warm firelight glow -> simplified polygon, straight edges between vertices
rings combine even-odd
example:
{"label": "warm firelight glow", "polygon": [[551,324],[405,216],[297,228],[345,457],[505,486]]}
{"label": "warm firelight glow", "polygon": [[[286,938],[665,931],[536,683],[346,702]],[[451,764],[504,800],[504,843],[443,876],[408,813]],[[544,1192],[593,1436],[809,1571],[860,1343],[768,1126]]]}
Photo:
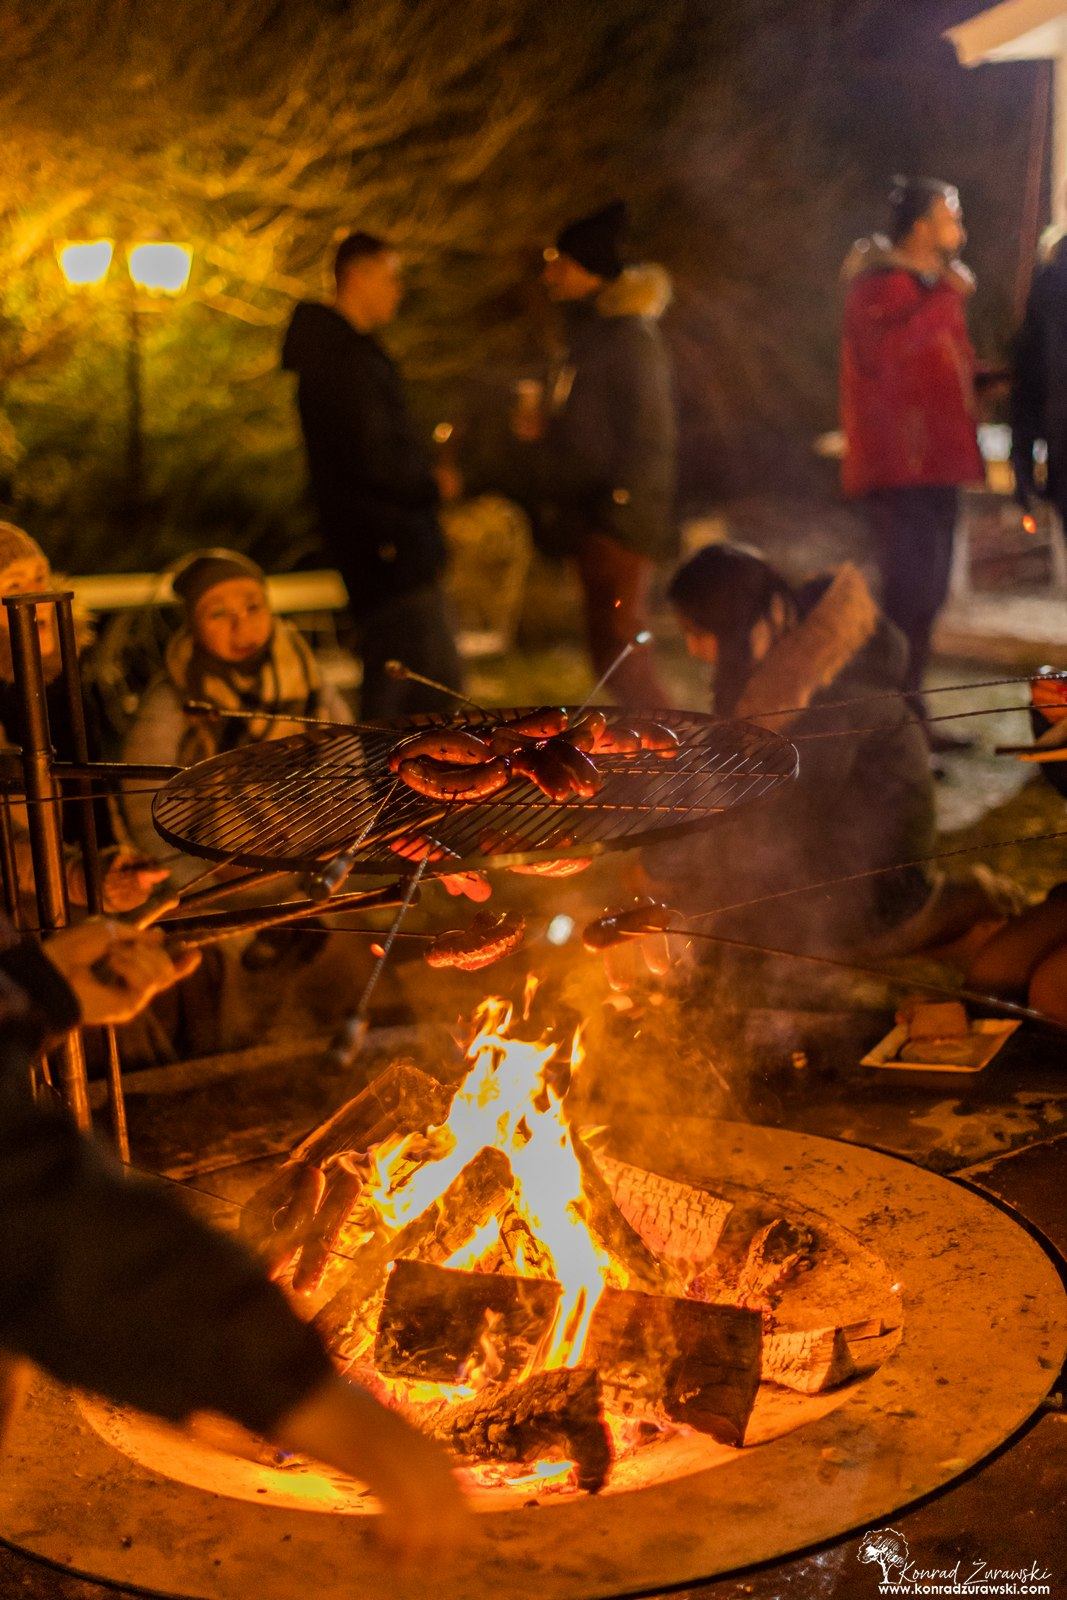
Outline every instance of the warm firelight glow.
{"label": "warm firelight glow", "polygon": [[[431,1136],[436,1154],[408,1176],[407,1140],[379,1155],[373,1200],[391,1226],[401,1226],[434,1203],[468,1163],[486,1146],[496,1146],[508,1155],[515,1181],[512,1206],[550,1257],[551,1274],[563,1288],[555,1322],[531,1366],[536,1371],[579,1363],[593,1311],[610,1273],[617,1282],[619,1269],[595,1242],[585,1224],[581,1171],[560,1097],[546,1072],[557,1050],[555,1043],[512,1038],[513,1008],[502,999],[488,999],[475,1014],[476,1033],[468,1051],[469,1071],[454,1100],[446,1125]],[[469,1270],[499,1241],[499,1219],[493,1217],[446,1265]],[[571,1050],[571,1071],[581,1065],[580,1039],[576,1033]],[[478,1371],[483,1377],[492,1361],[484,1352]],[[513,1269],[524,1275],[530,1266],[520,1257]],[[524,1011],[528,1013],[534,990],[527,988]]]}
{"label": "warm firelight glow", "polygon": [[151,295],[181,295],[188,284],[192,261],[192,251],[186,244],[149,242],[134,245],[127,251],[127,262],[130,276],[136,286]]}

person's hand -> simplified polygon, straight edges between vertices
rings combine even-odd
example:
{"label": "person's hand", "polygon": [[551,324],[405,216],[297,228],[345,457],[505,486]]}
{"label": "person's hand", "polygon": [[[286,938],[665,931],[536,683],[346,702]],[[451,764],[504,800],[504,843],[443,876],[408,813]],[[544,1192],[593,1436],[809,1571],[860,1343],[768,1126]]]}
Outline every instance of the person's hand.
{"label": "person's hand", "polygon": [[193,951],[173,959],[164,947],[162,930],[139,931],[100,916],[58,931],[45,942],[45,953],[67,981],[80,1003],[84,1021],[89,1025],[118,1024],[131,1020],[158,994],[190,974],[199,963],[199,952]]}
{"label": "person's hand", "polygon": [[[168,878],[170,872],[149,857],[122,846],[107,862],[102,882],[103,908],[106,913],[117,914],[134,910],[143,905],[157,886]],[[84,870],[81,860],[74,859],[67,866],[67,882],[70,901],[76,906],[85,906],[88,902]]]}
{"label": "person's hand", "polygon": [[364,1390],[335,1374],[324,1381],[309,1397],[280,1420],[272,1435],[281,1445],[344,1471],[368,1486],[382,1503],[377,1534],[394,1559],[405,1565],[439,1565],[472,1544],[475,1536],[474,1521],[443,1449]]}
{"label": "person's hand", "polygon": [[108,864],[103,881],[103,907],[105,912],[115,914],[134,910],[143,905],[155,889],[169,877],[169,872],[150,857],[123,846]]}

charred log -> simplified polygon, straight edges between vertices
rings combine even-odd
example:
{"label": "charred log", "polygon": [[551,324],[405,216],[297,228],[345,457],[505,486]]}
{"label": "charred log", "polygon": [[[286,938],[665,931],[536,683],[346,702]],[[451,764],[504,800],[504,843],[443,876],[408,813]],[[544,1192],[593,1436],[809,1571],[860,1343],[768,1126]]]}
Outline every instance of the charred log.
{"label": "charred log", "polygon": [[398,1261],[390,1272],[378,1324],[374,1352],[374,1364],[383,1374],[450,1383],[462,1381],[464,1373],[480,1355],[483,1338],[489,1339],[501,1381],[513,1380],[527,1367],[541,1337],[550,1329],[562,1291],[558,1283],[503,1275],[465,1272],[420,1262]]}
{"label": "charred log", "polygon": [[737,1307],[606,1289],[594,1310],[584,1359],[599,1372],[606,1389],[625,1412],[684,1423],[730,1446],[741,1446],[760,1382],[762,1329],[760,1314]]}
{"label": "charred log", "polygon": [[598,1491],[606,1480],[613,1456],[610,1436],[603,1416],[601,1383],[596,1372],[587,1368],[562,1368],[539,1373],[520,1383],[488,1390],[469,1401],[451,1408],[434,1422],[431,1433],[458,1454],[474,1460],[532,1465],[539,1460],[557,1458],[574,1461],[578,1487],[592,1494]]}
{"label": "charred log", "polygon": [[374,1334],[367,1318],[384,1286],[390,1262],[415,1256],[432,1263],[442,1263],[472,1238],[479,1228],[504,1205],[514,1184],[510,1164],[504,1152],[486,1146],[466,1165],[439,1198],[401,1229],[377,1235],[353,1256],[346,1281],[312,1320],[335,1356],[346,1364],[354,1359]]}
{"label": "charred log", "polygon": [[407,1064],[394,1064],[294,1148],[289,1160],[246,1202],[241,1215],[240,1232],[252,1248],[265,1254],[278,1271],[278,1259],[289,1260],[302,1241],[299,1225],[310,1184],[306,1174],[343,1152],[366,1154],[387,1139],[424,1130],[446,1118],[453,1091]]}
{"label": "charred log", "polygon": [[363,1191],[367,1173],[366,1163],[352,1156],[341,1155],[327,1169],[325,1193],[315,1217],[312,1234],[303,1244],[292,1278],[292,1288],[300,1293],[310,1293],[319,1287],[333,1250],[342,1231]]}
{"label": "charred log", "polygon": [[280,1276],[312,1233],[326,1186],[325,1174],[318,1166],[289,1161],[246,1203],[241,1216],[240,1230],[247,1243],[263,1257],[272,1276]]}
{"label": "charred log", "polygon": [[762,1308],[773,1306],[778,1291],[801,1270],[810,1264],[815,1250],[815,1235],[807,1228],[780,1217],[762,1228],[753,1238],[730,1298],[740,1305]]}
{"label": "charred log", "polygon": [[839,1326],[822,1329],[771,1333],[765,1336],[763,1347],[763,1378],[776,1385],[805,1394],[817,1394],[838,1386],[854,1376],[857,1370],[844,1332]]}

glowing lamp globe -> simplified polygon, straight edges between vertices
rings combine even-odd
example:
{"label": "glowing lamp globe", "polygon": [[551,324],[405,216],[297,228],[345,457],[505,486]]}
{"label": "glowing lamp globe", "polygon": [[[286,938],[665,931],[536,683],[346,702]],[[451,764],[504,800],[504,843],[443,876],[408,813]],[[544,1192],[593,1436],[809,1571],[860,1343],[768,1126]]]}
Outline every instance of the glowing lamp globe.
{"label": "glowing lamp globe", "polygon": [[127,252],[128,271],[136,286],[152,295],[180,295],[187,286],[191,270],[192,252],[189,247],[181,244],[152,242],[134,245]]}
{"label": "glowing lamp globe", "polygon": [[114,252],[114,243],[107,238],[87,241],[64,241],[56,246],[56,253],[59,265],[67,284],[72,287],[85,287],[102,283],[108,275]]}

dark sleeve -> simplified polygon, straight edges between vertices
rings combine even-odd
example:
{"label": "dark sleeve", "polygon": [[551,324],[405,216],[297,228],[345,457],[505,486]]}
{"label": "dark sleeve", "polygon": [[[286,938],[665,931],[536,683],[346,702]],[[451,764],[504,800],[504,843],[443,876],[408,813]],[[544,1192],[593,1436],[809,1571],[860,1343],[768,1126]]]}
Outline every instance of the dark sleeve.
{"label": "dark sleeve", "polygon": [[657,330],[638,322],[620,328],[612,371],[614,425],[612,443],[610,522],[621,541],[628,544],[627,525],[635,513],[640,515],[644,500],[667,497],[673,490],[675,435],[672,389],[668,361]]}
{"label": "dark sleeve", "polygon": [[306,1396],[331,1372],[330,1362],[316,1334],[289,1307],[282,1294],[240,1246],[190,1215],[171,1193],[145,1181],[128,1179],[62,1115],[33,1111],[0,1123],[0,1346],[32,1360],[61,1381],[175,1421],[199,1409],[223,1413],[256,1432],[269,1433],[280,1417]]}

